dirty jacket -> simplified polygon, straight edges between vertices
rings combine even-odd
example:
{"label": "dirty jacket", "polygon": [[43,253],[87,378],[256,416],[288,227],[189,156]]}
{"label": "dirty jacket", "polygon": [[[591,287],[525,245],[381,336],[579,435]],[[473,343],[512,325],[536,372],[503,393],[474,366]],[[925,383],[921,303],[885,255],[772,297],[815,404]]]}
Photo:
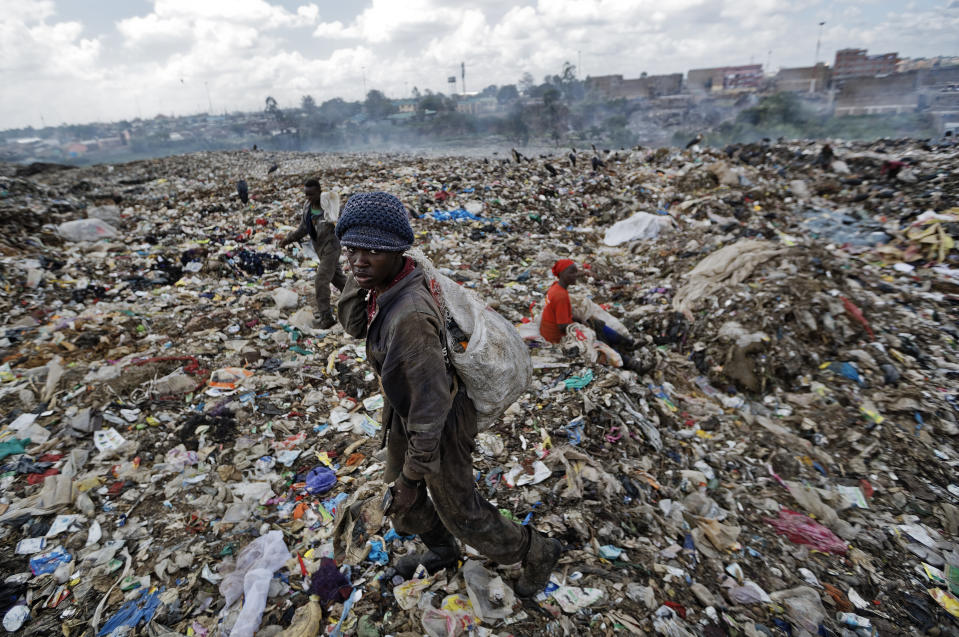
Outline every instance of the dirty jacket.
{"label": "dirty jacket", "polygon": [[421,268],[417,267],[376,299],[376,312],[367,325],[367,291],[359,287],[350,274],[338,304],[338,316],[345,330],[356,338],[366,338],[367,357],[379,377],[384,395],[383,426],[387,433],[398,418],[411,438],[402,472],[414,481],[435,473],[439,467],[439,442],[445,422],[453,404],[453,374],[447,366],[442,337],[444,327],[438,307],[429,289],[427,279]]}
{"label": "dirty jacket", "polygon": [[301,240],[304,236],[309,235],[315,251],[317,255],[322,255],[327,249],[340,253],[340,244],[334,233],[335,224],[326,220],[326,212],[321,216],[314,217],[311,213],[311,204],[308,200],[304,205],[299,226],[288,237],[290,244]]}

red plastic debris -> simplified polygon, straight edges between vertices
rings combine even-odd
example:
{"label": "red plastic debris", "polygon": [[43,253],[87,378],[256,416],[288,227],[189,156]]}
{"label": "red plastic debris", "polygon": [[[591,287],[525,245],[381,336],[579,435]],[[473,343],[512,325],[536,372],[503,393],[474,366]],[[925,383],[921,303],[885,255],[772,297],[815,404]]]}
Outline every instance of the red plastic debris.
{"label": "red plastic debris", "polygon": [[670,601],[663,601],[664,605],[674,610],[682,619],[686,619],[686,609],[680,604],[676,602]]}
{"label": "red plastic debris", "polygon": [[59,470],[55,468],[51,468],[42,473],[35,473],[27,474],[27,484],[34,485],[42,483],[47,477],[59,474]]}
{"label": "red plastic debris", "polygon": [[845,309],[848,314],[862,325],[872,340],[875,340],[875,335],[868,322],[865,318],[860,308],[859,308],[850,300],[844,297],[840,297],[843,303]]}
{"label": "red plastic debris", "polygon": [[825,553],[846,554],[849,546],[830,530],[806,515],[782,508],[779,513],[779,519],[765,519],[779,534],[784,535],[791,541],[798,544],[803,544]]}

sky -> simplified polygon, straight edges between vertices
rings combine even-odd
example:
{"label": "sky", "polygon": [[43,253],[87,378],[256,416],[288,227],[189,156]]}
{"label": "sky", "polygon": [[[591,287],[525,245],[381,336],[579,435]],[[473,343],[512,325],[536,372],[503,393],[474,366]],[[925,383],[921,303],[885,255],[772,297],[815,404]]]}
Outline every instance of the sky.
{"label": "sky", "polygon": [[459,66],[465,62],[465,91],[517,82],[528,71],[539,83],[546,74],[559,74],[566,60],[577,66],[578,77],[620,73],[626,78],[715,66],[760,63],[773,72],[780,67],[807,66],[815,62],[819,22],[823,21],[820,60],[832,63],[837,48],[867,48],[873,53],[896,51],[904,58],[959,54],[959,0],[849,0],[832,2],[821,0],[483,0],[356,0],[352,2],[293,0],[0,0],[0,129],[189,114],[262,109],[267,96],[275,97],[280,108],[299,106],[302,96],[311,94],[318,104],[330,98],[362,99],[368,89],[377,89],[392,97],[408,97],[414,88],[451,93],[448,76],[457,76],[456,92],[463,92]]}

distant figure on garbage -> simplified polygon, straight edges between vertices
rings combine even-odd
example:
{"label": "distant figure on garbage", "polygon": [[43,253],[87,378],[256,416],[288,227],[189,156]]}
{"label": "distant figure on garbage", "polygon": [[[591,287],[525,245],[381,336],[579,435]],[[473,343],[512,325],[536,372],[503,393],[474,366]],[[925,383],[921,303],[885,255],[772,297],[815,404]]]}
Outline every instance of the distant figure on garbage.
{"label": "distant figure on garbage", "polygon": [[[577,322],[573,316],[573,305],[567,288],[576,283],[579,271],[574,261],[570,259],[560,259],[555,262],[551,270],[557,281],[548,289],[540,322],[540,334],[544,340],[554,344],[559,344],[567,334],[569,327]],[[626,353],[634,349],[636,343],[627,335],[618,332],[598,318],[589,318],[584,321],[587,326],[595,332],[596,340],[607,345],[622,358],[624,368],[640,373],[648,372],[651,366],[643,363],[636,357]]]}
{"label": "distant figure on garbage", "polygon": [[558,344],[566,333],[566,328],[573,323],[572,310],[568,287],[575,284],[578,272],[575,262],[569,259],[559,259],[553,266],[551,271],[557,279],[548,290],[547,293],[540,326],[540,332],[543,338],[551,343]]}
{"label": "distant figure on garbage", "polygon": [[392,501],[387,511],[398,534],[418,534],[428,550],[403,556],[393,564],[400,575],[409,579],[421,563],[431,573],[456,565],[462,554],[457,539],[499,564],[523,563],[523,572],[514,590],[522,597],[531,597],[545,587],[561,553],[561,543],[504,517],[497,507],[486,501],[475,488],[472,456],[477,432],[476,408],[444,354],[445,321],[422,268],[403,253],[412,246],[414,236],[404,205],[395,196],[382,192],[354,194],[348,201],[336,226],[336,235],[346,250],[351,272],[338,304],[338,317],[346,332],[357,338],[366,338],[366,356],[380,380],[384,398],[382,421],[387,456],[384,479],[391,484]]}
{"label": "distant figure on garbage", "polygon": [[282,248],[309,235],[318,260],[315,278],[315,293],[319,328],[328,329],[336,323],[330,306],[331,296],[330,286],[331,282],[338,290],[343,290],[346,279],[339,263],[341,248],[340,243],[335,233],[334,223],[327,218],[327,214],[321,207],[321,187],[317,179],[308,179],[303,186],[307,200],[303,207],[299,226],[278,244]]}
{"label": "distant figure on garbage", "polygon": [[236,189],[237,187],[237,193],[241,201],[245,206],[249,201],[248,190],[248,186],[247,182],[243,178],[237,182]]}
{"label": "distant figure on garbage", "polygon": [[698,145],[702,142],[703,138],[703,133],[698,133],[685,147],[686,150],[692,149],[693,147]]}

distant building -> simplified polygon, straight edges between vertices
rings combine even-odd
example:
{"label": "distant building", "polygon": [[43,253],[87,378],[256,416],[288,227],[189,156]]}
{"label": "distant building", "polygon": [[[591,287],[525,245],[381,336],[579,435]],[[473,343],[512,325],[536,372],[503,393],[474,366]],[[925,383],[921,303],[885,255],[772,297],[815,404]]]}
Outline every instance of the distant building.
{"label": "distant building", "polygon": [[959,66],[959,56],[938,56],[929,58],[900,59],[897,65],[897,72],[906,72],[912,70],[930,70],[953,66]]}
{"label": "distant building", "polygon": [[622,75],[611,75],[586,78],[586,87],[588,91],[601,94],[608,98],[649,99],[665,96],[680,94],[682,90],[682,81],[683,77],[681,73],[664,75],[643,76],[633,79],[624,79]]}
{"label": "distant building", "polygon": [[919,72],[911,72],[878,77],[868,76],[847,78],[840,87],[836,99],[834,111],[836,116],[879,114],[893,114],[915,112],[920,107]]}
{"label": "distant building", "polygon": [[462,113],[470,114],[475,116],[492,114],[497,112],[499,108],[499,101],[494,97],[470,97],[459,101],[456,105],[456,111]]}
{"label": "distant building", "polygon": [[943,134],[948,131],[952,130],[955,136],[955,125],[959,118],[959,65],[939,67],[918,71],[920,90],[920,105],[923,110],[929,113],[935,126]]}
{"label": "distant building", "polygon": [[748,65],[721,67],[690,70],[687,75],[687,89],[694,93],[705,93],[725,91],[747,91],[760,89],[764,78],[761,63]]}
{"label": "distant building", "polygon": [[868,55],[867,49],[843,49],[836,52],[836,56],[832,74],[833,80],[838,81],[853,77],[872,77],[896,73],[899,60],[897,52],[874,55]]}
{"label": "distant building", "polygon": [[392,100],[393,105],[397,107],[399,113],[415,113],[417,106],[417,100],[412,98],[405,99],[400,99]]}
{"label": "distant building", "polygon": [[88,149],[86,145],[78,142],[74,142],[68,144],[63,147],[64,152],[70,157],[77,157],[85,154]]}
{"label": "distant building", "polygon": [[817,93],[824,92],[829,85],[831,77],[831,69],[822,62],[814,66],[809,67],[781,68],[775,77],[776,90],[783,92],[810,93]]}

